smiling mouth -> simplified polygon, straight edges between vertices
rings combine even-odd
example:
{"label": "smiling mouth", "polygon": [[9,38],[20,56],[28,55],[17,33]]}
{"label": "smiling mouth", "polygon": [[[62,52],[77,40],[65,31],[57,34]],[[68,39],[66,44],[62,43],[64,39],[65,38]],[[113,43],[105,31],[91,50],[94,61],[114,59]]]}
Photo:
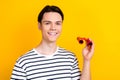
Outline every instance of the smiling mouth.
{"label": "smiling mouth", "polygon": [[55,36],[59,33],[53,32],[49,32],[47,33],[51,36]]}

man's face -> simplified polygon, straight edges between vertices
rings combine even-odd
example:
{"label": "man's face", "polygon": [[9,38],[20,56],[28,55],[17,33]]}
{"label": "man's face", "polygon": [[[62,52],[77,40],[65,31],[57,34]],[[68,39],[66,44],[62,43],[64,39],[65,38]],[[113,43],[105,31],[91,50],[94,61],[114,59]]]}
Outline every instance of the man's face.
{"label": "man's face", "polygon": [[39,25],[40,30],[41,28],[42,35],[42,39],[48,42],[56,42],[56,41],[59,36],[61,32],[62,26],[62,18],[60,14],[56,12],[46,12],[45,14],[44,12],[43,18],[40,24]]}

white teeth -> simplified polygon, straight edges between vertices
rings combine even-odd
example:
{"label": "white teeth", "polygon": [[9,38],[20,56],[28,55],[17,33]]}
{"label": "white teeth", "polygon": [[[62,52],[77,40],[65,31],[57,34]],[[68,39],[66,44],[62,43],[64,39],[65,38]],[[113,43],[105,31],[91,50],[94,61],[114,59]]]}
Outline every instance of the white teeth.
{"label": "white teeth", "polygon": [[49,35],[54,36],[58,33],[52,32],[48,32]]}

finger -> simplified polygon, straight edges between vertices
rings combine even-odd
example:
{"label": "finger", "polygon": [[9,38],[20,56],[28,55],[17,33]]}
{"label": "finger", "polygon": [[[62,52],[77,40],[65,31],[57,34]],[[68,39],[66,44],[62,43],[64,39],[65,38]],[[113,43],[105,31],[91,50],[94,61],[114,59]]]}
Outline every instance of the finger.
{"label": "finger", "polygon": [[93,52],[94,50],[94,42],[90,39],[89,39],[92,44],[90,45],[88,45],[86,46],[90,52]]}

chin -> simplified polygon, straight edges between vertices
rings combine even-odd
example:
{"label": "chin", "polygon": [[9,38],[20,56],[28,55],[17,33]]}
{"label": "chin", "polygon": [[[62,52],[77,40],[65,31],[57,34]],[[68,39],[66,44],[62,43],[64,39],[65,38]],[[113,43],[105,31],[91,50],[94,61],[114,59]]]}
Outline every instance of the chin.
{"label": "chin", "polygon": [[48,38],[49,42],[56,42],[59,36],[54,36],[56,37],[50,37]]}
{"label": "chin", "polygon": [[58,40],[54,39],[50,39],[49,42],[56,42]]}

